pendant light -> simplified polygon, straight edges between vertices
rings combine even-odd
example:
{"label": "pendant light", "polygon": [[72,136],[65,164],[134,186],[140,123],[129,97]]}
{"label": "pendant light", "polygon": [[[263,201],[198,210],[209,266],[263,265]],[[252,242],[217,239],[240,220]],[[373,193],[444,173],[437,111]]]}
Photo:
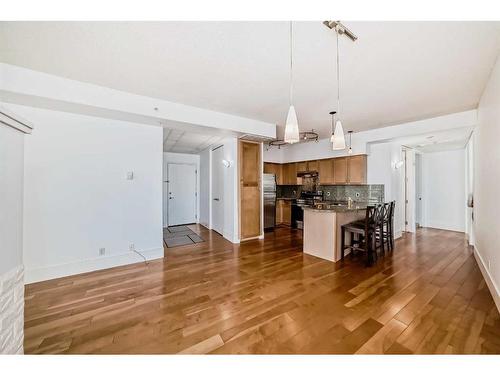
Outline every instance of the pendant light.
{"label": "pendant light", "polygon": [[[346,148],[346,146],[343,128],[340,119],[334,120],[334,116],[335,112],[333,112],[332,117],[332,128],[335,121],[335,127],[331,137],[332,147],[333,150],[342,150]],[[340,111],[340,72],[339,74],[340,69],[339,60],[339,25],[335,26],[336,36],[337,61],[337,111],[341,112]]]}
{"label": "pendant light", "polygon": [[290,21],[290,86],[289,97],[290,105],[286,121],[285,127],[284,142],[291,144],[299,142],[299,130],[297,117],[295,109],[293,105],[293,36],[292,21]]}
{"label": "pendant light", "polygon": [[352,147],[352,135],[353,131],[351,130],[348,131],[349,137],[349,144],[348,151],[347,151],[350,156],[353,152]]}

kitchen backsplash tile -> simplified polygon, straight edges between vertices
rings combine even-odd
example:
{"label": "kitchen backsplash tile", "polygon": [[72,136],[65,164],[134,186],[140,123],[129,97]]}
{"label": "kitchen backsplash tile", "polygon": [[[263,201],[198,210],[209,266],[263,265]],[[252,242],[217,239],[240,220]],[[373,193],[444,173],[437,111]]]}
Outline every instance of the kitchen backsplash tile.
{"label": "kitchen backsplash tile", "polygon": [[[363,202],[370,202],[377,203],[384,202],[384,185],[380,184],[372,184],[370,185],[324,185],[318,186],[318,190],[323,191],[324,200],[341,201],[347,201],[350,196],[354,201]],[[297,198],[300,194],[303,186],[291,185],[277,185],[277,198]]]}
{"label": "kitchen backsplash tile", "polygon": [[347,201],[349,197],[358,202],[370,202],[379,203],[384,202],[384,185],[373,184],[369,185],[334,185],[322,186],[320,187],[323,192],[323,200]]}

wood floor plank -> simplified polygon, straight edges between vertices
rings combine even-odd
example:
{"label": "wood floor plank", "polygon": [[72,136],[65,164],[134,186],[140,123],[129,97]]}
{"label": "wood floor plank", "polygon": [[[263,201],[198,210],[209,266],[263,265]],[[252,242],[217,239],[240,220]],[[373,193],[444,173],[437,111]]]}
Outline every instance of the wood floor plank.
{"label": "wood floor plank", "polygon": [[302,253],[302,231],[284,227],[265,234],[265,239],[232,244],[216,233],[194,224],[191,229],[205,240],[201,243],[164,250],[167,258],[27,285],[25,292],[25,353],[65,353],[174,353],[191,354],[212,353],[279,354],[310,353],[406,354],[413,353],[500,353],[500,317],[486,284],[462,233],[423,228],[398,240],[394,251],[380,257],[372,267],[366,267],[363,256],[348,256],[343,262],[333,263]]}

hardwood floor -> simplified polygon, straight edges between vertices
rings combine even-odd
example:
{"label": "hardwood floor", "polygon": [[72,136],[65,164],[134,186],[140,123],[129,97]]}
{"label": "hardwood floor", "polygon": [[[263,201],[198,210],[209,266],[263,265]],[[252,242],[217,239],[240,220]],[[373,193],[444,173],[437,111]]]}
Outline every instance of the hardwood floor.
{"label": "hardwood floor", "polygon": [[344,263],[332,263],[301,253],[302,241],[300,232],[282,228],[266,235],[265,240],[233,245],[217,234],[198,226],[191,226],[207,242],[166,249],[166,259],[122,267],[28,285],[26,289],[25,328],[25,353],[364,353],[500,353],[500,317],[463,233],[426,229],[397,241],[394,253],[381,258],[374,267],[365,268],[362,258],[347,258]]}

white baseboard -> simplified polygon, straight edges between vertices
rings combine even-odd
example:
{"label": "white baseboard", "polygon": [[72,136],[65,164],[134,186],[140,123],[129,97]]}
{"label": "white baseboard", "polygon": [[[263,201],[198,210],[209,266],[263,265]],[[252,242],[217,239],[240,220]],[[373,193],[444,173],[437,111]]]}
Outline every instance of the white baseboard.
{"label": "white baseboard", "polygon": [[477,262],[484,278],[492,296],[496,305],[498,311],[500,312],[500,290],[491,276],[479,252],[474,245],[474,255]]}
{"label": "white baseboard", "polygon": [[448,223],[436,222],[429,222],[425,223],[424,227],[446,230],[458,232],[465,232],[465,228],[447,224]]}
{"label": "white baseboard", "polygon": [[[95,258],[74,262],[33,269],[25,268],[25,284],[48,280],[78,274],[120,266],[125,265],[142,262],[143,258],[134,252],[130,252]],[[157,248],[138,251],[148,260],[158,259],[164,257],[164,248]]]}

